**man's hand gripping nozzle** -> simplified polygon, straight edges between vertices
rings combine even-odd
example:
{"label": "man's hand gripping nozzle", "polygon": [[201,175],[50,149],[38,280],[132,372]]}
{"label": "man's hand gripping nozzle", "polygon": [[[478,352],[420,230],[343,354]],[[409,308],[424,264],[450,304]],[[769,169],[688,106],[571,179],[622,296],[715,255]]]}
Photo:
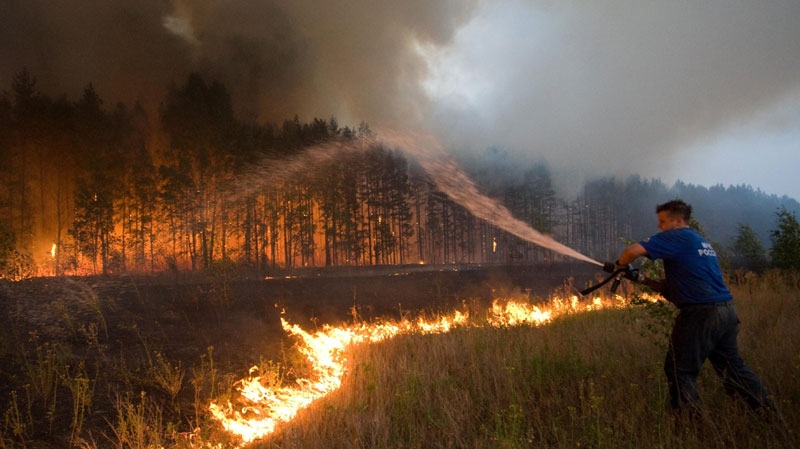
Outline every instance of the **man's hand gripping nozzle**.
{"label": "man's hand gripping nozzle", "polygon": [[606,279],[599,283],[580,292],[584,296],[612,281],[613,282],[610,290],[612,294],[615,293],[623,277],[624,278],[636,282],[642,282],[645,278],[636,267],[635,269],[632,264],[629,264],[622,266],[615,262],[605,262],[602,270],[611,274]]}

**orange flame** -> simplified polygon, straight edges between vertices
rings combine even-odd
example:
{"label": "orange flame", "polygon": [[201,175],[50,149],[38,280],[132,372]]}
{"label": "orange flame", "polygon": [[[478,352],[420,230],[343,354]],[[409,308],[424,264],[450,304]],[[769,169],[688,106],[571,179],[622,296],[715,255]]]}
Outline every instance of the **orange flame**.
{"label": "orange flame", "polygon": [[[224,405],[212,403],[209,408],[212,414],[228,432],[239,437],[245,443],[264,437],[274,432],[278,425],[292,420],[300,410],[340,387],[345,370],[346,352],[349,347],[364,343],[373,343],[407,333],[427,334],[448,332],[454,327],[467,325],[469,316],[467,312],[456,311],[449,315],[430,320],[420,318],[413,322],[405,319],[395,323],[360,324],[342,327],[326,326],[312,334],[281,318],[283,330],[301,340],[297,347],[311,364],[315,375],[315,379],[298,379],[294,385],[268,387],[263,384],[261,376],[252,376],[259,368],[251,367],[250,376],[237,382],[243,405],[238,408],[229,402]],[[495,300],[487,313],[486,323],[493,327],[524,325],[537,326],[548,323],[561,315],[610,308],[626,307],[627,302],[619,296],[605,302],[597,296],[588,305],[574,296],[568,300],[555,298],[546,304],[535,305],[511,300],[507,301]],[[656,301],[654,297],[644,297],[649,300]],[[469,323],[477,327],[480,323]]]}

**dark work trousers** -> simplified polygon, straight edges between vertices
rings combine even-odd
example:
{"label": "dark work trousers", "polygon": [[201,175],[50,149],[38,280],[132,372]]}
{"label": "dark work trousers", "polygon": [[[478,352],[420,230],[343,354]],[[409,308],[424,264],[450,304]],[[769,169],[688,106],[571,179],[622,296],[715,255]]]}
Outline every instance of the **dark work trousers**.
{"label": "dark work trousers", "polygon": [[679,409],[685,406],[696,407],[699,402],[696,380],[702,365],[707,358],[711,362],[716,373],[722,378],[727,394],[742,396],[753,409],[772,404],[767,391],[756,374],[746,366],[739,354],[737,340],[739,329],[739,319],[731,301],[705,305],[692,305],[682,307],[674,323],[664,367],[669,386],[672,409]]}

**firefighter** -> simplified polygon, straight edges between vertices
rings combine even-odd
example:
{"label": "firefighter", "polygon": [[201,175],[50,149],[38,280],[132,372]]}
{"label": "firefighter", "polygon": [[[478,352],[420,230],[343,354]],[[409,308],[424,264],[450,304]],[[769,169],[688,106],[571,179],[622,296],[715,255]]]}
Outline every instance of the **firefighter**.
{"label": "firefighter", "polygon": [[616,262],[618,268],[624,267],[643,256],[655,260],[662,259],[665,275],[662,281],[646,283],[679,309],[671,334],[664,369],[668,381],[671,404],[674,410],[698,410],[699,400],[696,380],[702,365],[709,359],[715,371],[723,380],[727,393],[743,397],[753,409],[773,410],[774,406],[761,380],[744,362],[740,356],[737,341],[740,323],[713,247],[699,232],[689,226],[693,207],[680,200],[672,200],[656,207],[660,233],[625,248]]}

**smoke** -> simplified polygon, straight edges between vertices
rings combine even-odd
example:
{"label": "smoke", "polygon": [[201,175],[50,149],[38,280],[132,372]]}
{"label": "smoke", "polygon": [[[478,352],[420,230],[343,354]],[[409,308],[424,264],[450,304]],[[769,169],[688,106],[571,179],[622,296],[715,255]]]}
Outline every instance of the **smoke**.
{"label": "smoke", "polygon": [[181,84],[192,70],[226,85],[243,119],[275,122],[298,115],[302,119],[337,117],[340,123],[404,123],[424,119],[426,100],[418,81],[425,76],[426,64],[414,50],[414,42],[447,46],[458,27],[470,17],[476,1],[450,0],[433,2],[418,0],[404,2],[360,0],[321,2],[313,0],[228,0],[220,3],[201,0],[116,0],[112,2],[97,0],[5,0],[0,8],[0,79],[8,87],[14,73],[26,68],[38,79],[41,91],[76,98],[90,81],[107,102],[140,100],[156,107],[170,83]]}
{"label": "smoke", "polygon": [[[278,121],[298,115],[302,120],[335,117],[341,124],[356,125],[362,120],[376,127],[423,128],[438,135],[448,149],[477,152],[494,145],[520,156],[549,161],[561,186],[579,186],[585,176],[636,173],[657,177],[679,176],[686,167],[686,151],[696,152],[736,128],[800,133],[796,110],[800,109],[800,5],[796,0],[755,1],[649,2],[611,0],[598,2],[511,0],[414,0],[401,2],[385,0],[227,0],[219,3],[202,0],[5,0],[0,7],[0,82],[9,87],[12,75],[26,67],[38,80],[42,92],[76,98],[90,81],[106,103],[141,101],[155,109],[170,83],[181,84],[192,70],[223,83],[231,91],[238,113],[245,120]],[[774,113],[779,104],[790,113]],[[692,172],[712,171],[695,165]]]}
{"label": "smoke", "polygon": [[139,100],[153,104],[160,100],[169,81],[183,75],[188,67],[188,52],[183,44],[169,38],[160,18],[167,13],[162,2],[151,0],[122,0],[113,2],[72,0],[68,1],[48,1],[6,0],[0,7],[0,80],[4,89],[9,87],[13,75],[26,68],[37,79],[39,90],[54,97],[65,94],[71,99],[77,99],[86,85],[91,82],[111,107],[117,101],[133,102]]}
{"label": "smoke", "polygon": [[[698,151],[734,130],[750,127],[752,132],[800,133],[800,33],[800,3],[794,0],[763,2],[750,1],[658,2],[611,1],[593,2],[528,2],[511,0],[486,5],[455,39],[456,44],[428,58],[437,76],[429,80],[429,92],[438,96],[439,134],[463,146],[503,145],[509,150],[550,160],[562,175],[561,185],[580,186],[580,178],[592,174],[622,174],[641,173],[656,177],[676,177],[684,173],[689,150]],[[710,174],[700,185],[715,182],[714,162],[692,154],[692,171]],[[786,113],[774,113],[789,99],[795,120],[781,122]],[[741,164],[745,154],[728,154],[730,159],[739,161],[739,173],[747,173],[754,165]],[[469,85],[459,89],[466,66],[472,68],[468,76]],[[772,124],[760,123],[766,115],[774,119]]]}

